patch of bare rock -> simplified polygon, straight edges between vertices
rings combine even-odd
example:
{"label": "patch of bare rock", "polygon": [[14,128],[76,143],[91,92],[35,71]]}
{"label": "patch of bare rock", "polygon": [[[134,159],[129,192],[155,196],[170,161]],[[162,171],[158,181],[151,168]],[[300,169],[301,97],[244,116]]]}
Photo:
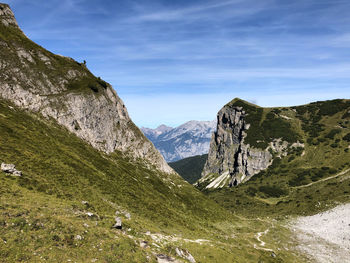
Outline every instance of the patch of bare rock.
{"label": "patch of bare rock", "polygon": [[298,218],[294,225],[292,227],[295,233],[299,244],[298,249],[310,257],[316,262],[324,263],[339,262],[345,263],[350,262],[350,204],[340,205],[328,211],[311,216],[302,217]]}

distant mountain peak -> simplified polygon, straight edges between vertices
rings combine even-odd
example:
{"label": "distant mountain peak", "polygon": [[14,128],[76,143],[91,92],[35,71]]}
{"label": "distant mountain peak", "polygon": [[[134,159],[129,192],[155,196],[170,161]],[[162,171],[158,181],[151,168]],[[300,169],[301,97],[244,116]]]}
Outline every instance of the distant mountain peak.
{"label": "distant mountain peak", "polygon": [[177,127],[172,128],[165,125],[161,125],[155,129],[145,128],[141,128],[146,137],[150,139],[156,147],[162,154],[166,161],[170,162],[197,155],[200,155],[208,153],[210,140],[213,133],[216,127],[216,121],[203,121],[191,120]]}

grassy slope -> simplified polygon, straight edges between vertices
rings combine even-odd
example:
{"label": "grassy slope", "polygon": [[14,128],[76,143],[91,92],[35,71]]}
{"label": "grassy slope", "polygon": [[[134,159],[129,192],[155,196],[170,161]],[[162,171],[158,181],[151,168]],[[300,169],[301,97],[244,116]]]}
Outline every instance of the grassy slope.
{"label": "grassy slope", "polygon": [[196,182],[201,176],[201,172],[207,159],[208,154],[203,154],[205,155],[199,155],[186,158],[183,159],[175,162],[168,163],[173,169],[187,181],[192,184]]}
{"label": "grassy slope", "polygon": [[[277,249],[278,243],[276,236],[285,241],[289,239],[289,232],[278,224],[259,220],[248,220],[231,215],[184,181],[178,175],[168,176],[144,168],[142,164],[131,163],[119,154],[107,155],[97,151],[53,122],[41,119],[38,115],[30,114],[18,109],[6,101],[0,100],[0,160],[9,163],[14,163],[23,173],[23,177],[15,178],[0,172],[0,259],[9,262],[51,262],[56,261],[89,262],[95,258],[99,262],[155,262],[154,252],[175,255],[175,247],[187,248],[199,262],[256,262],[260,260],[280,262],[298,262],[297,255],[286,249],[292,245],[286,243],[276,258],[271,258],[270,252],[254,247],[258,242],[255,236],[257,232],[263,231],[267,228],[275,228],[274,235],[266,236],[265,240],[271,248]],[[125,210],[131,213],[131,221],[123,217],[124,231],[112,229],[115,210]],[[163,234],[163,241],[153,241],[147,232]],[[146,240],[152,245],[144,250],[137,244],[141,240]],[[205,239],[210,241],[200,244],[186,240]],[[88,217],[85,212],[92,212],[99,217]],[[82,236],[81,240],[76,239],[77,235]],[[88,200],[88,205],[81,203]]]}
{"label": "grassy slope", "polygon": [[[249,181],[234,188],[207,192],[210,196],[230,210],[244,215],[255,216],[271,216],[311,214],[324,210],[340,202],[350,202],[350,172],[346,172],[350,167],[349,141],[346,135],[350,133],[350,100],[335,100],[315,103],[291,108],[259,108],[267,112],[273,112],[276,118],[282,115],[292,119],[288,120],[284,118],[283,122],[290,122],[290,127],[294,127],[292,136],[305,144],[305,149],[297,148],[285,157],[275,159],[273,165],[266,170],[252,177]],[[271,133],[277,134],[289,130],[288,126],[284,125],[274,128],[280,130],[271,130],[265,131],[262,125],[267,119],[256,120],[259,130],[255,127],[251,131],[249,140],[253,140],[254,136],[265,139],[264,134]]]}

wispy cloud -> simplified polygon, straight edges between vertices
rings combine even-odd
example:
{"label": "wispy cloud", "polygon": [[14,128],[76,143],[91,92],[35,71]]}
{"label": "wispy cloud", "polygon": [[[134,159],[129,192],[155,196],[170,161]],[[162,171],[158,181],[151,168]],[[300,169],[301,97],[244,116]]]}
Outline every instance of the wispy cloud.
{"label": "wispy cloud", "polygon": [[[181,104],[180,100],[187,101],[186,96],[193,98],[201,94],[215,99],[219,103],[211,102],[216,106],[205,112],[206,119],[213,119],[219,106],[224,104],[225,98],[239,96],[250,99],[255,99],[263,105],[274,104],[274,97],[277,103],[283,101],[275,94],[294,94],[294,103],[305,102],[305,98],[312,100],[319,98],[321,93],[331,97],[329,90],[334,90],[334,97],[349,97],[350,75],[350,2],[343,0],[302,0],[290,1],[268,0],[232,0],[178,1],[156,0],[145,1],[137,0],[130,1],[66,0],[35,1],[9,0],[25,33],[43,46],[54,52],[73,57],[78,60],[87,60],[89,68],[95,73],[113,84],[121,96],[126,98],[127,105],[133,116],[145,110],[137,103],[133,103],[131,99],[148,101],[156,95],[165,100],[164,105],[172,103],[169,94],[174,94],[179,98],[176,104]],[[165,116],[176,116],[176,105],[172,105],[167,112],[164,108]],[[159,120],[154,111],[149,119],[159,123],[166,122],[166,117]],[[187,109],[188,112],[201,107],[200,101],[193,100],[194,105]],[[177,122],[186,121],[186,116],[178,113]],[[158,106],[160,100],[148,106],[150,112],[153,104]],[[142,126],[142,118],[136,118],[136,122]],[[226,95],[214,97],[218,92]]]}

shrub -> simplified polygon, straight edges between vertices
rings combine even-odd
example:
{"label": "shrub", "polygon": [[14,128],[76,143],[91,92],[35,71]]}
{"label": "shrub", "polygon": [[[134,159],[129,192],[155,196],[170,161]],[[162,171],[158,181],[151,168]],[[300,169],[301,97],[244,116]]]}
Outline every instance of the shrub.
{"label": "shrub", "polygon": [[325,135],[325,138],[332,139],[334,139],[335,135],[339,134],[340,132],[341,134],[341,130],[339,129],[332,129],[329,133]]}
{"label": "shrub", "polygon": [[289,194],[288,193],[287,191],[276,186],[271,186],[265,185],[267,186],[261,186],[259,187],[259,191],[264,194],[268,197],[279,197],[285,195]]}
{"label": "shrub", "polygon": [[343,140],[350,142],[350,133],[349,133],[343,137]]}
{"label": "shrub", "polygon": [[252,187],[248,187],[246,191],[246,192],[248,195],[253,197],[254,196],[255,196],[258,190],[256,188]]}

